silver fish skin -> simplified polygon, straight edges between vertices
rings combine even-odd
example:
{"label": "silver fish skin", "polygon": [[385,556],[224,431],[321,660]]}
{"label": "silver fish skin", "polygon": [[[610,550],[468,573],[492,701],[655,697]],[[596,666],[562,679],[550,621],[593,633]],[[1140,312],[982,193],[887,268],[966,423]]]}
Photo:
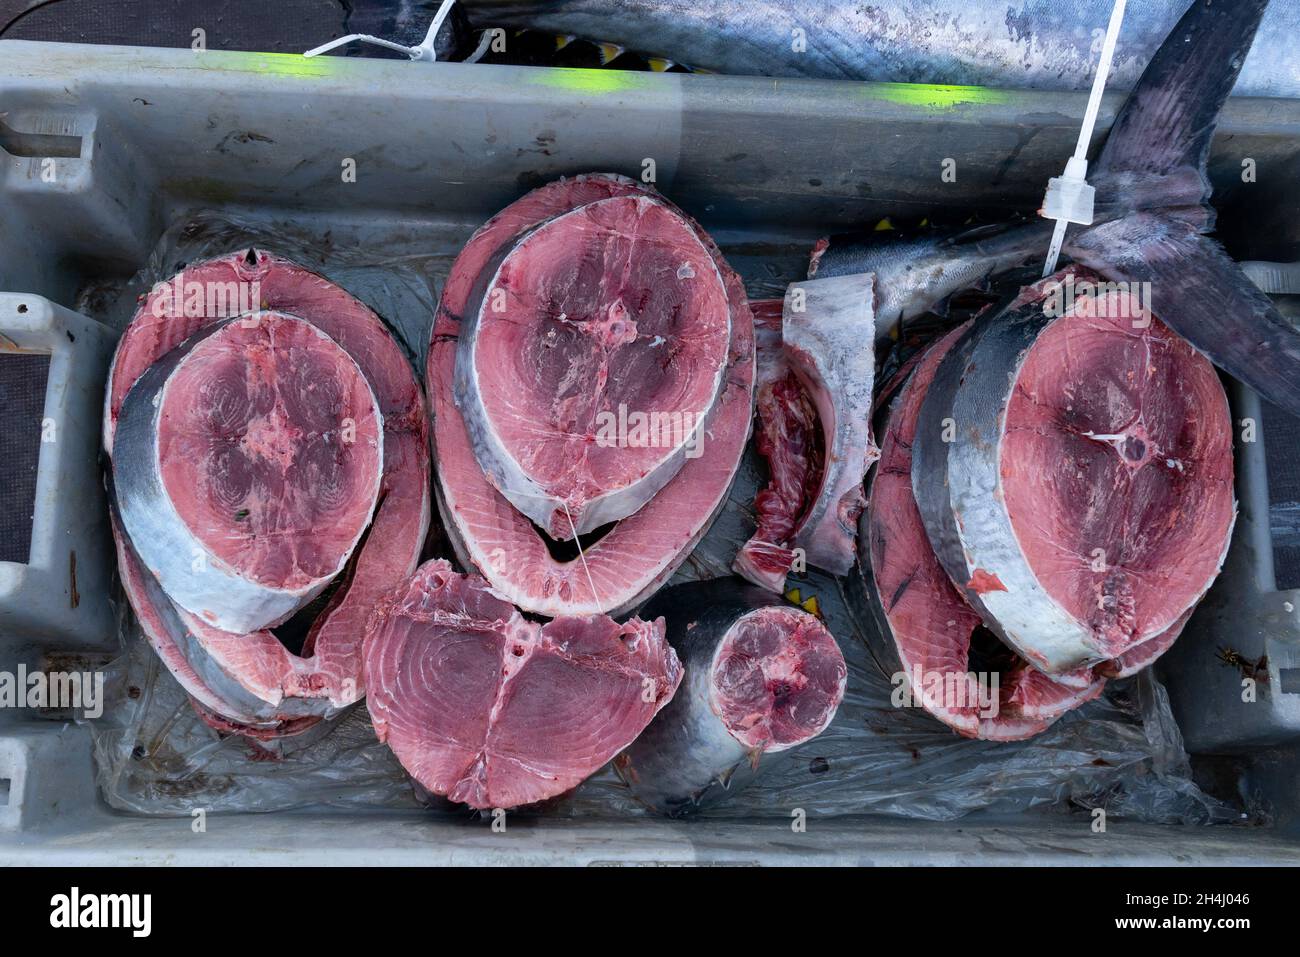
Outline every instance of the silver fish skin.
{"label": "silver fish skin", "polygon": [[789,286],[783,310],[783,339],[787,360],[815,404],[824,436],[825,462],[818,490],[795,534],[794,545],[805,550],[808,563],[838,575],[846,575],[854,564],[858,518],[865,504],[863,479],[880,454],[871,436],[871,411],[875,364],[875,350],[860,330],[871,325],[875,282],[870,273],[810,280]]}
{"label": "silver fish skin", "polygon": [[1043,256],[1051,234],[1051,224],[1037,222],[1008,226],[978,227],[972,230],[935,230],[933,235],[891,241],[889,231],[858,238],[834,239],[812,259],[808,278],[820,279],[860,273],[875,273],[875,339],[882,346],[897,335],[901,325],[934,309],[947,297],[999,275],[1024,266]]}
{"label": "silver fish skin", "polygon": [[[922,404],[913,451],[912,488],[937,558],[960,592],[1002,641],[1033,664],[1056,675],[1106,660],[1087,626],[1073,619],[1051,598],[1025,561],[1006,511],[989,507],[986,499],[993,490],[983,485],[983,477],[998,470],[1000,413],[1017,380],[1006,371],[1015,368],[1050,320],[1037,300],[1000,312],[994,322],[976,322],[943,358]],[[984,593],[969,584],[974,567],[996,568],[1007,581],[1005,590]],[[927,439],[942,434],[949,415],[960,420],[960,440],[949,443]],[[983,561],[972,558],[972,548]]]}
{"label": "silver fish skin", "polygon": [[[759,587],[732,578],[684,583],[662,591],[637,613],[665,617],[667,638],[685,667],[685,675],[676,694],[635,741],[612,764],[637,801],[658,813],[681,818],[723,800],[749,783],[772,765],[772,753],[794,746],[749,749],[730,733],[715,707],[713,667],[722,644],[738,623],[751,616],[774,610],[813,618],[780,598]],[[804,740],[809,740],[828,725],[843,695],[847,672],[841,656],[839,693],[824,723]]]}
{"label": "silver fish skin", "polygon": [[[817,3],[788,0],[570,0],[464,0],[473,26],[523,27],[617,44],[695,67],[731,74],[984,86],[1061,91],[1082,90],[1090,87],[1112,6],[1111,0],[882,0],[827,0]],[[1300,30],[1300,0],[1283,0],[1270,10],[1237,84],[1237,96],[1300,97],[1300,60],[1293,47]],[[1145,66],[1187,7],[1184,0],[1129,0],[1107,87],[1120,92],[1133,89]]]}

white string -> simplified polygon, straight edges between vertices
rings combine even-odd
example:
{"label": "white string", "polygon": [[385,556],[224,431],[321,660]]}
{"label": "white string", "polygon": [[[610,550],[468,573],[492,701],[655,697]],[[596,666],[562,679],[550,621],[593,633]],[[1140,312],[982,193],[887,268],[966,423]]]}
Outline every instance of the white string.
{"label": "white string", "polygon": [[[1126,6],[1126,0],[1115,0],[1104,40],[1097,71],[1094,77],[1087,106],[1074,153],[1076,159],[1086,162],[1088,151],[1113,57]],[[1050,276],[1056,268],[1067,227],[1067,220],[1057,219],[1042,276]]]}
{"label": "white string", "polygon": [[603,607],[603,603],[599,596],[585,558],[581,543],[580,537],[576,530],[576,525],[573,521],[567,505],[567,501],[562,500],[561,503],[570,522],[571,531],[574,536],[575,543],[578,549],[580,559],[587,575],[592,594],[597,603],[598,607]]}

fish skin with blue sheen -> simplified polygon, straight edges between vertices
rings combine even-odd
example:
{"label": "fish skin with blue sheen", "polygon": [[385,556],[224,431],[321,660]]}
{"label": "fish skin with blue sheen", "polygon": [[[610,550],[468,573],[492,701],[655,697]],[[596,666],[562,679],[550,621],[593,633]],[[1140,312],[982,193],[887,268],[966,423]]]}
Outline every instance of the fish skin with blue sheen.
{"label": "fish skin with blue sheen", "polygon": [[[1084,90],[1090,87],[1113,0],[874,0],[825,0],[815,3],[792,0],[525,0],[463,0],[470,22],[477,28],[495,26],[525,28],[615,44],[698,68],[727,74],[938,84],[984,85],[1008,89]],[[1300,59],[1294,55],[1294,39],[1300,35],[1300,0],[1279,0],[1265,19],[1238,83],[1239,96],[1300,97]],[[1119,91],[1132,90],[1146,65],[1187,7],[1181,0],[1130,0],[1107,87]],[[423,4],[406,1],[388,6],[410,14]]]}

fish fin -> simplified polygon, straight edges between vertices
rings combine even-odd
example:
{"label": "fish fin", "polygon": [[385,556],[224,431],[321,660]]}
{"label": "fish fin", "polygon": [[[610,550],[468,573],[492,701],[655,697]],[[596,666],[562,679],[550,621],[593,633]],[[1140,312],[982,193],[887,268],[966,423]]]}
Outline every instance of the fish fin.
{"label": "fish fin", "polygon": [[1200,234],[1191,223],[1150,213],[1137,213],[1085,230],[1066,242],[1067,255],[1112,281],[1148,283],[1159,298],[1154,311],[1168,325],[1219,366],[1278,407],[1300,416],[1300,332],[1279,314],[1268,297],[1260,291],[1214,240]]}
{"label": "fish fin", "polygon": [[625,48],[617,44],[601,42],[597,44],[599,52],[601,66],[605,66],[626,52]]}
{"label": "fish fin", "polygon": [[875,231],[888,231],[896,229],[889,217],[885,217],[876,224],[874,228]]}
{"label": "fish fin", "polygon": [[785,598],[797,605],[801,604],[800,590],[797,588],[793,588],[786,592]]}
{"label": "fish fin", "polygon": [[674,61],[668,59],[657,57],[648,57],[647,62],[652,72],[667,72],[672,69],[676,65]]}
{"label": "fish fin", "polygon": [[764,752],[763,746],[754,746],[748,752],[748,758],[751,770],[752,772],[757,770],[762,756]]}
{"label": "fish fin", "polygon": [[558,52],[562,50],[577,38],[572,35],[557,35],[555,38],[555,51]]}
{"label": "fish fin", "polygon": [[800,603],[800,607],[804,610],[815,616],[820,617],[820,610],[818,600],[816,596],[811,596]]}
{"label": "fish fin", "polygon": [[1269,0],[1196,0],[1154,54],[1113,125],[1093,171],[1103,181],[1112,174],[1161,177],[1191,171],[1198,173],[1204,192],[1201,201],[1208,199],[1209,185],[1204,173],[1212,138],[1220,112],[1236,81]]}

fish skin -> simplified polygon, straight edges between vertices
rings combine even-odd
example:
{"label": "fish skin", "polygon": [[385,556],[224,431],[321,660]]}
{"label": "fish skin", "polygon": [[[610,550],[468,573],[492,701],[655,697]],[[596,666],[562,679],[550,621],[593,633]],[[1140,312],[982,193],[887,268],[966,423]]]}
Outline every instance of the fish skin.
{"label": "fish skin", "polygon": [[[824,436],[825,457],[819,487],[795,533],[794,544],[805,551],[808,563],[837,575],[846,575],[854,563],[857,520],[865,504],[863,479],[880,454],[871,435],[870,413],[875,365],[874,349],[858,330],[872,324],[872,300],[875,294],[875,278],[869,273],[809,280],[790,287],[785,300],[782,334],[787,361],[814,403]],[[794,308],[796,289],[803,293],[802,308]]]}
{"label": "fish skin", "polygon": [[858,236],[833,237],[816,250],[808,272],[811,280],[868,272],[876,274],[875,337],[878,344],[885,344],[898,333],[901,324],[931,311],[948,296],[1041,258],[1052,233],[1051,224],[1047,221],[953,230],[934,230],[932,234],[891,241],[889,233],[872,232]]}
{"label": "fish skin", "polygon": [[[747,75],[988,86],[1059,91],[1087,89],[1091,84],[1112,0],[928,0],[827,0],[815,4],[784,0],[561,0],[463,0],[472,25],[521,27],[615,43],[710,71]],[[1246,62],[1237,94],[1277,97],[1300,97],[1300,58],[1294,56],[1293,41],[1300,32],[1300,0],[1277,3],[1262,27],[1260,42]],[[1186,8],[1182,0],[1130,0],[1107,87],[1117,91],[1133,89],[1144,67]],[[807,49],[796,51],[795,29],[803,29]],[[375,0],[353,0],[353,9],[369,7]]]}

